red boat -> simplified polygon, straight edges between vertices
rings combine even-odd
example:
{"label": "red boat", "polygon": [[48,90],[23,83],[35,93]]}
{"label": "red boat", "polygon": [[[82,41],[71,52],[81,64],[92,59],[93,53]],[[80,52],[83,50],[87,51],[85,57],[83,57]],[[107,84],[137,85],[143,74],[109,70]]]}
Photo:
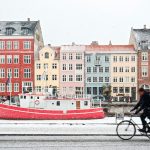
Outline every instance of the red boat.
{"label": "red boat", "polygon": [[60,120],[79,119],[101,119],[105,117],[105,116],[104,112],[102,108],[92,108],[91,101],[90,99],[86,98],[59,98],[55,96],[52,96],[44,94],[35,94],[27,93],[25,94],[20,94],[19,97],[20,103],[20,107],[3,104],[0,104],[0,118],[3,119],[17,119],[44,120]]}

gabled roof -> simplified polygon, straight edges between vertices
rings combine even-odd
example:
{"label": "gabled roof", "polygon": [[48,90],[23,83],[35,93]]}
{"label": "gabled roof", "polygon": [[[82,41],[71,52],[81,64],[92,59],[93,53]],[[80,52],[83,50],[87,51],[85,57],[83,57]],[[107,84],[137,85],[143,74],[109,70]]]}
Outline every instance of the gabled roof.
{"label": "gabled roof", "polygon": [[[24,35],[23,31],[23,29],[28,29],[30,30],[29,34],[26,34],[25,36],[29,35],[33,35],[35,30],[36,24],[37,26],[38,21],[0,21],[0,35],[7,35],[6,33],[6,29],[13,29],[13,33],[12,36],[15,35],[19,35],[23,36]],[[11,36],[10,34],[9,36]]]}

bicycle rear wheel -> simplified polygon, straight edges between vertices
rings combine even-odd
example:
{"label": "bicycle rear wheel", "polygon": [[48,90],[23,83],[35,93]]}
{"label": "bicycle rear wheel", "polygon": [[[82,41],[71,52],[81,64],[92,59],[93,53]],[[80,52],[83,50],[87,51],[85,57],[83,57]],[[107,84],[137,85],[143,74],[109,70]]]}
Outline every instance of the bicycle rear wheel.
{"label": "bicycle rear wheel", "polygon": [[135,136],[136,132],[136,128],[134,124],[130,121],[123,121],[119,123],[116,129],[117,135],[118,137],[124,140],[129,140],[133,138]]}

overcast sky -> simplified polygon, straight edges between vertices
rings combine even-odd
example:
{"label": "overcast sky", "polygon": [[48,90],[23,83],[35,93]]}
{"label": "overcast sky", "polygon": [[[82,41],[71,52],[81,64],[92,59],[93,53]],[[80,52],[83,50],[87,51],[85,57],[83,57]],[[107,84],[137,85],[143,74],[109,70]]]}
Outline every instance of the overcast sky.
{"label": "overcast sky", "polygon": [[0,0],[0,20],[26,20],[29,16],[33,20],[40,20],[44,38],[45,44],[49,43],[53,45],[71,44],[73,41],[77,44],[87,44],[93,41],[99,41],[100,44],[107,44],[111,39],[113,44],[127,44],[128,42],[131,27],[138,28],[143,28],[143,24],[147,24],[147,27],[150,27],[150,0],[23,0]]}

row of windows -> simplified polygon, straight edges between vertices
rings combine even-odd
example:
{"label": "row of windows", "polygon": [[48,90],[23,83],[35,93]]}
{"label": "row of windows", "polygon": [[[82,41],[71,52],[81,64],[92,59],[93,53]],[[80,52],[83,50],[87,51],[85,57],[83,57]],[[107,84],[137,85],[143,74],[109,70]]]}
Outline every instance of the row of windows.
{"label": "row of windows", "polygon": [[[7,75],[6,77],[6,72],[5,68],[0,68],[0,78],[6,78],[7,76],[7,78],[11,77],[12,79],[12,77],[17,78],[19,78],[19,69],[17,68],[11,69],[13,68],[7,68]],[[24,71],[24,78],[31,78],[31,69],[27,68],[25,68]]]}
{"label": "row of windows", "polygon": [[88,83],[93,82],[110,82],[110,78],[108,77],[92,77],[94,78],[88,77],[87,80]]}
{"label": "row of windows", "polygon": [[130,93],[131,89],[130,87],[113,87],[113,93]]}
{"label": "row of windows", "polygon": [[136,68],[134,67],[130,67],[132,68],[128,67],[113,67],[113,72],[136,72]]}
{"label": "row of windows", "polygon": [[[37,75],[36,78],[36,80],[40,81],[43,80],[49,80],[49,79],[48,75],[43,76],[41,75]],[[55,81],[57,80],[57,75],[52,75],[51,78],[54,82]]]}
{"label": "row of windows", "polygon": [[[36,69],[41,69],[42,67],[42,65],[39,63],[36,64]],[[45,69],[48,69],[49,67],[48,63],[45,63],[43,66],[44,70]],[[57,63],[53,63],[52,65],[52,69],[57,69]]]}
{"label": "row of windows", "polygon": [[87,73],[89,73],[93,72],[94,73],[99,72],[103,73],[101,72],[110,72],[110,71],[109,67],[87,67]]}
{"label": "row of windows", "polygon": [[83,57],[82,53],[76,53],[74,58],[74,55],[71,53],[69,53],[65,54],[67,53],[62,53],[62,59],[65,60],[73,60],[74,59],[79,60],[83,59]]}
{"label": "row of windows", "polygon": [[123,61],[127,62],[132,61],[132,62],[136,61],[136,56],[113,56],[113,62],[125,62]]}
{"label": "row of windows", "polygon": [[[7,55],[5,58],[5,55],[0,55],[0,64],[6,64],[4,63],[10,64],[15,63],[13,64],[18,64],[19,62],[19,55],[15,55],[11,56],[13,55]],[[24,55],[23,58],[23,63],[26,64],[30,64],[31,62],[31,55]]]}
{"label": "row of windows", "polygon": [[113,82],[117,82],[115,83],[120,82],[128,82],[126,83],[131,82],[135,82],[135,77],[130,77],[132,78],[128,77],[114,77],[113,80]]}
{"label": "row of windows", "polygon": [[[6,92],[4,91],[11,92],[12,92],[12,90],[15,92],[19,92],[19,83],[13,83],[15,84],[9,83],[6,87],[6,83],[0,83],[0,92]],[[13,90],[12,88],[13,86]]]}
{"label": "row of windows", "polygon": [[[68,67],[68,70],[73,70],[73,64],[67,64],[69,65],[65,64],[62,64],[62,70],[67,70]],[[83,69],[83,65],[81,64],[76,64],[76,70],[82,70]]]}
{"label": "row of windows", "polygon": [[[6,50],[4,49],[8,50],[12,50],[12,49],[16,50],[20,49],[19,45],[19,41],[5,41],[7,42],[3,41],[0,41],[0,50]],[[28,50],[26,49],[31,49],[31,41],[24,41],[23,44],[23,49]]]}
{"label": "row of windows", "polygon": [[[83,78],[82,75],[76,75],[74,80],[74,78],[73,75],[70,75],[67,77],[67,75],[62,75],[62,80],[63,82],[69,81],[69,82],[77,81],[77,82],[80,82],[83,81]],[[67,79],[68,78],[68,79]]]}
{"label": "row of windows", "polygon": [[[103,58],[100,57],[102,56],[95,56],[94,61],[96,63],[100,62]],[[87,56],[86,57],[86,61],[87,63],[91,63],[92,59],[91,57],[93,57],[89,55]],[[109,62],[109,56],[103,56],[105,61],[105,62]]]}

